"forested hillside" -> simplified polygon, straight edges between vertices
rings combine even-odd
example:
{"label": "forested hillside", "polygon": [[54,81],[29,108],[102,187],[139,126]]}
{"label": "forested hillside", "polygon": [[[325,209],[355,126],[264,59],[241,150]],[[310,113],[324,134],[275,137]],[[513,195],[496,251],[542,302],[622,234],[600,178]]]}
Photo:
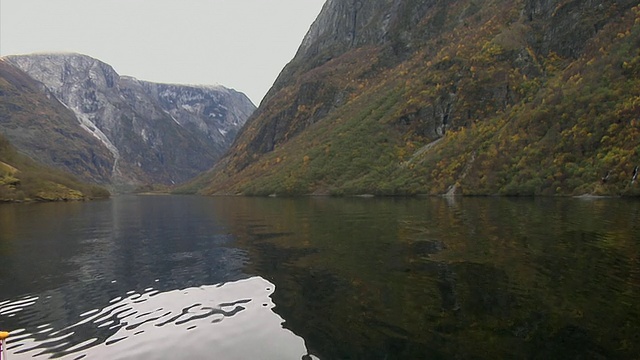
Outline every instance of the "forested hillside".
{"label": "forested hillside", "polygon": [[633,181],[634,168],[640,163],[640,8],[635,1],[465,1],[383,1],[361,2],[329,0],[296,55],[242,131],[229,153],[213,170],[182,189],[204,193],[283,194],[355,194],[368,193],[386,195],[441,194],[486,195],[638,195],[638,181]]}
{"label": "forested hillside", "polygon": [[83,183],[68,173],[38,164],[26,156],[20,153],[0,134],[0,202],[29,201],[41,201],[84,200],[109,197],[109,192],[104,188],[94,185],[90,185]]}

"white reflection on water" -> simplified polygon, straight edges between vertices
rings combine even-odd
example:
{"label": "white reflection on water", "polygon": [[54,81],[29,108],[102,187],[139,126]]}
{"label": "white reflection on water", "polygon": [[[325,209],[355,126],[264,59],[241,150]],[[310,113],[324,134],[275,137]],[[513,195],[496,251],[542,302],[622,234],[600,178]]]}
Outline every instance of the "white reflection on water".
{"label": "white reflection on water", "polygon": [[[275,306],[270,296],[275,290],[275,286],[261,277],[253,277],[239,281],[163,292],[148,288],[144,293],[130,292],[124,298],[116,298],[103,308],[84,312],[75,323],[59,330],[51,329],[47,323],[28,331],[21,329],[14,331],[8,346],[9,353],[8,360],[40,358],[84,359],[300,359],[307,354],[304,340],[282,326],[284,320],[272,310]],[[103,342],[95,337],[72,343],[68,339],[87,326],[110,329],[115,332]],[[37,297],[0,304],[0,315],[10,315],[34,304]],[[43,332],[48,336],[43,339]]]}

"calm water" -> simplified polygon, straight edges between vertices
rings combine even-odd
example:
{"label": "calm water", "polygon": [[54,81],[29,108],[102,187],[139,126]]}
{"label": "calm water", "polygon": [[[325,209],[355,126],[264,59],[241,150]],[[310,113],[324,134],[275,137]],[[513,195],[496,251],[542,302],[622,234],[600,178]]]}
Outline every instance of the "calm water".
{"label": "calm water", "polygon": [[8,345],[9,359],[53,358],[78,359],[632,359],[640,355],[640,202],[627,200],[531,199],[457,199],[211,198],[159,196],[127,196],[104,201],[80,203],[0,205],[0,329],[13,331]]}

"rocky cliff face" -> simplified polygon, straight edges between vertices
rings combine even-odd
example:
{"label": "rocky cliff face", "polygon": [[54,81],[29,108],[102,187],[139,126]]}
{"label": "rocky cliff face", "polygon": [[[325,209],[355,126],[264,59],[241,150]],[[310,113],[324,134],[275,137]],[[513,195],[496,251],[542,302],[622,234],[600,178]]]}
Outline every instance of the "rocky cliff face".
{"label": "rocky cliff face", "polygon": [[[635,128],[631,119],[620,120],[614,104],[625,104],[623,114],[639,111],[633,100],[637,93],[635,67],[640,33],[637,2],[629,1],[528,0],[491,2],[418,0],[328,0],[292,60],[285,68],[226,156],[212,173],[193,183],[191,189],[202,189],[202,193],[235,192],[258,194],[281,193],[350,193],[411,194],[416,193],[517,194],[632,193],[622,180],[639,160],[633,141]],[[616,184],[599,182],[602,174],[617,172]],[[611,136],[626,144],[620,152],[612,147]],[[608,128],[611,121],[624,123],[617,133]],[[568,171],[567,162],[580,165]]]}
{"label": "rocky cliff face", "polygon": [[117,74],[111,66],[87,56],[75,54],[40,54],[42,55],[8,56],[6,60],[43,84],[50,93],[75,114],[79,126],[98,140],[111,154],[113,161],[109,182],[117,184],[163,183],[170,184],[184,181],[212,166],[230,145],[237,131],[255,107],[245,95],[220,86],[206,87],[154,84]]}
{"label": "rocky cliff face", "polygon": [[331,60],[349,51],[368,46],[382,46],[386,44],[393,45],[389,50],[397,54],[404,54],[410,52],[414,41],[414,35],[420,38],[429,37],[441,30],[436,23],[432,24],[421,33],[415,30],[416,26],[422,21],[427,13],[447,6],[446,2],[432,0],[428,1],[410,2],[399,0],[374,0],[370,1],[350,0],[327,0],[319,16],[311,26],[300,47],[292,63],[285,67],[270,92],[272,94],[305,72],[318,67]]}
{"label": "rocky cliff face", "polygon": [[110,181],[115,159],[112,153],[101,141],[80,127],[74,113],[57,100],[55,96],[42,84],[0,58],[0,132],[7,138],[22,152],[46,165],[59,167],[88,181],[105,184]]}
{"label": "rocky cliff face", "polygon": [[137,82],[144,92],[157,102],[159,106],[182,126],[205,134],[225,151],[232,143],[239,130],[256,108],[246,97],[235,91],[220,86],[216,87],[193,86],[162,84],[139,81],[129,78],[130,81]]}

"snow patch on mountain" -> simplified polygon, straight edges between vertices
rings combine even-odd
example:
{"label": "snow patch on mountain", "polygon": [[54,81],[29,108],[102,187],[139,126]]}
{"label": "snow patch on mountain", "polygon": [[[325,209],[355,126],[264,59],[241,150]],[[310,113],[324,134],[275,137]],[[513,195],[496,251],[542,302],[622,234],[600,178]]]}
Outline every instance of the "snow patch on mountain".
{"label": "snow patch on mountain", "polygon": [[170,183],[174,181],[184,181],[211,168],[232,143],[240,128],[255,109],[255,105],[242,93],[219,86],[160,84],[143,81],[129,76],[119,76],[111,66],[91,57],[77,54],[39,54],[5,57],[9,62],[43,84],[56,98],[76,115],[80,127],[98,139],[115,157],[112,180],[136,183]]}

